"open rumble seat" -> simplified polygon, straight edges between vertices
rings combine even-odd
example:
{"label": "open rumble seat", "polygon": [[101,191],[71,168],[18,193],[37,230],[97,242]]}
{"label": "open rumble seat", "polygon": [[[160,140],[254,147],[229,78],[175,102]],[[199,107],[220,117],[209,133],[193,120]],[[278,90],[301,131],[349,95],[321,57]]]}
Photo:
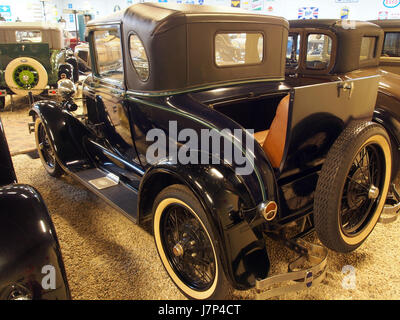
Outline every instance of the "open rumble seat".
{"label": "open rumble seat", "polygon": [[283,157],[286,138],[287,127],[289,106],[290,99],[290,95],[286,95],[280,102],[277,108],[275,117],[274,118],[269,129],[264,131],[256,132],[254,135],[255,140],[262,146],[264,151],[270,160],[273,167],[278,169]]}

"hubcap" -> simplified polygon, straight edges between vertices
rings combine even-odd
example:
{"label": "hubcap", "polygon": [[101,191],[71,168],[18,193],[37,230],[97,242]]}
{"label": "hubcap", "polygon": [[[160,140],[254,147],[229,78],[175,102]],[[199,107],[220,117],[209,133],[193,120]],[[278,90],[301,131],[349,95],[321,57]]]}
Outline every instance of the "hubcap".
{"label": "hubcap", "polygon": [[376,199],[379,195],[379,188],[378,188],[373,185],[371,185],[368,193],[368,197],[371,199]]}
{"label": "hubcap", "polygon": [[20,65],[14,70],[13,77],[14,81],[19,88],[28,90],[34,87],[38,84],[39,80],[39,76],[37,70],[32,67],[29,65]]}
{"label": "hubcap", "polygon": [[184,252],[182,245],[178,243],[179,244],[176,244],[173,248],[173,252],[176,257],[178,257],[183,256]]}

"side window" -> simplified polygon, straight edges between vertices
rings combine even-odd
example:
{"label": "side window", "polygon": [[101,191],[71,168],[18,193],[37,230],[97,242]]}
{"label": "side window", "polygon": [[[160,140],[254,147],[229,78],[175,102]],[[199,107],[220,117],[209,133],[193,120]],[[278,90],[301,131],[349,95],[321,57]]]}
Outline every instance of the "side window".
{"label": "side window", "polygon": [[34,43],[38,43],[42,42],[42,35],[41,31],[37,31],[31,30],[33,31],[15,31],[16,38],[16,42],[23,42]]}
{"label": "side window", "polygon": [[398,32],[387,32],[386,34],[385,32],[385,37],[384,44],[382,52],[382,56],[387,57],[400,57],[400,33]]}
{"label": "side window", "polygon": [[123,71],[122,52],[121,48],[120,35],[118,29],[107,29],[109,30],[94,31],[94,45],[97,64],[97,70],[100,76],[117,80],[123,80]]}
{"label": "side window", "polygon": [[307,48],[306,65],[308,69],[317,69],[315,70],[325,69],[329,66],[331,59],[332,44],[332,40],[330,36],[323,34],[309,34],[307,38]]}
{"label": "side window", "polygon": [[376,55],[375,52],[376,37],[363,37],[362,40],[361,44],[360,57],[360,61],[363,61],[375,58]]}
{"label": "side window", "polygon": [[298,65],[299,56],[300,44],[300,35],[298,34],[290,34],[288,38],[288,44],[286,54],[286,67],[293,68],[297,67]]}
{"label": "side window", "polygon": [[230,66],[252,64],[258,64],[262,62],[264,49],[264,39],[262,33],[220,33],[215,36],[215,61],[217,66]]}
{"label": "side window", "polygon": [[147,55],[143,44],[139,37],[135,34],[131,34],[129,38],[129,46],[130,54],[132,62],[140,80],[145,81],[149,78],[149,64]]}

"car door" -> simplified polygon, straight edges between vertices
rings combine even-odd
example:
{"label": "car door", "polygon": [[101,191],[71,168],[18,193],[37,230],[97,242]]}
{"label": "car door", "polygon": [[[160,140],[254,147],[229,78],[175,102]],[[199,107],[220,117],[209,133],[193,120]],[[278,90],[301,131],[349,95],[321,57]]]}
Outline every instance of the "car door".
{"label": "car door", "polygon": [[123,59],[122,55],[120,31],[119,26],[108,26],[92,32],[92,49],[94,54],[95,66],[93,74],[93,84],[95,96],[97,112],[101,125],[98,131],[102,139],[102,143],[93,143],[111,162],[107,164],[109,170],[119,175],[124,175],[133,178],[129,172],[133,168],[140,167],[140,163],[131,133],[129,105],[124,104],[125,89],[124,82]]}

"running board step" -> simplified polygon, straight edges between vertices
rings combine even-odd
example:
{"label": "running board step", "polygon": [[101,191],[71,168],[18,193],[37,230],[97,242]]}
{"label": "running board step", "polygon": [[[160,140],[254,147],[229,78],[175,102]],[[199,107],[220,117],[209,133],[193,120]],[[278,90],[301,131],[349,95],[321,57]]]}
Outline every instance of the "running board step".
{"label": "running board step", "polygon": [[90,169],[72,173],[72,175],[94,193],[100,197],[117,210],[136,223],[137,219],[137,198],[138,194],[137,190],[127,186],[123,183],[114,175],[103,171],[97,168]]}
{"label": "running board step", "polygon": [[288,268],[289,273],[280,274],[265,278],[256,280],[256,299],[259,300],[266,299],[284,294],[290,292],[298,291],[309,288],[322,282],[326,276],[328,251],[326,248],[319,245],[308,242],[302,239],[297,239],[296,244],[306,249],[307,253],[301,255],[295,260],[289,263]]}

